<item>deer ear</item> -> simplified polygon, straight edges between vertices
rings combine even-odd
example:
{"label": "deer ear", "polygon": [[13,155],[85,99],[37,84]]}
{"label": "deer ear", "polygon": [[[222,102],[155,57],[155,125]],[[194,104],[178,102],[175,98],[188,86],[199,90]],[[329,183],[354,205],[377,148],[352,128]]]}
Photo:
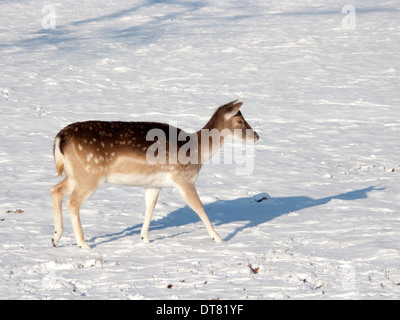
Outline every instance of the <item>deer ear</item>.
{"label": "deer ear", "polygon": [[244,102],[238,102],[237,104],[237,100],[228,104],[227,107],[225,114],[225,119],[227,120],[236,115],[241,107],[243,103]]}

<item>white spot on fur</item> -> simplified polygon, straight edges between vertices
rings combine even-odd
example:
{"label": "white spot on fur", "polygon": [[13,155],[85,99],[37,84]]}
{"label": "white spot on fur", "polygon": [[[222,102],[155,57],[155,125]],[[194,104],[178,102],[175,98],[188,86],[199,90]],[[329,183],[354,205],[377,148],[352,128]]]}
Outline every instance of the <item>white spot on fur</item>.
{"label": "white spot on fur", "polygon": [[89,153],[86,158],[86,161],[89,162],[90,162],[93,157],[93,153]]}

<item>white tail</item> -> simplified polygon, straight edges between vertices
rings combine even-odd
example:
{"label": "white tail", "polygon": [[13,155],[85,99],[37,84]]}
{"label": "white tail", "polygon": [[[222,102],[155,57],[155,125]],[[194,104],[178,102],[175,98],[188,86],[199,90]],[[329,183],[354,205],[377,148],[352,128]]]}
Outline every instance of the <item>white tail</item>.
{"label": "white tail", "polygon": [[[215,151],[224,141],[226,134],[219,134],[216,141],[214,135],[204,135],[203,131],[218,133],[223,131],[239,136],[243,139],[259,140],[259,136],[248,124],[239,110],[242,104],[235,101],[219,107],[203,129],[193,134],[187,134],[182,130],[162,123],[144,122],[113,122],[91,121],[74,123],[61,130],[55,138],[54,155],[58,175],[66,174],[66,179],[51,188],[51,192],[55,221],[55,230],[51,241],[55,247],[63,233],[62,210],[62,200],[67,194],[71,194],[66,202],[78,246],[82,248],[90,248],[84,238],[79,216],[79,209],[83,202],[89,198],[103,182],[145,187],[146,214],[141,233],[142,242],[149,243],[148,234],[152,213],[157,201],[160,190],[165,186],[172,186],[177,188],[188,205],[199,215],[212,239],[218,242],[222,242],[209,220],[198,196],[194,184],[203,162],[209,159]],[[182,135],[193,142],[189,147],[181,140]],[[148,133],[157,131],[157,139]],[[185,161],[182,161],[182,155],[186,155]],[[153,161],[148,160],[153,156]]]}

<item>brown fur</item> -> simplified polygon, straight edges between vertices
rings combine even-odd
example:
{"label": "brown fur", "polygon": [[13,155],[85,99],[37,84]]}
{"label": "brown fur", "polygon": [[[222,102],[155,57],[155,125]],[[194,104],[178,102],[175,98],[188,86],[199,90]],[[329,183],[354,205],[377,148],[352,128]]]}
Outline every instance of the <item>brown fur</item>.
{"label": "brown fur", "polygon": [[[67,204],[78,245],[85,248],[89,247],[84,240],[79,218],[79,207],[86,199],[92,195],[100,184],[104,182],[142,186],[146,188],[146,217],[141,234],[144,242],[148,242],[147,234],[150,222],[151,215],[160,190],[164,186],[175,186],[192,209],[196,211],[206,226],[209,233],[215,241],[222,241],[216,233],[206,215],[200,200],[195,189],[194,184],[202,165],[203,160],[211,156],[210,150],[201,150],[201,130],[194,134],[199,140],[198,149],[193,151],[199,161],[191,163],[181,163],[168,156],[175,144],[177,153],[185,145],[186,141],[180,141],[170,133],[175,131],[178,136],[182,130],[178,128],[172,128],[167,124],[152,122],[125,122],[85,121],[71,124],[60,131],[56,137],[54,147],[54,154],[58,176],[65,172],[67,177],[60,183],[53,187],[51,191],[55,218],[55,231],[53,237],[53,246],[57,243],[61,236],[62,232],[61,202],[65,195],[70,194]],[[245,130],[251,128],[245,120],[239,110],[242,104],[234,101],[219,107],[203,129],[231,130],[242,129],[242,138],[246,139]],[[146,140],[146,135],[150,130],[156,128],[160,130],[166,135],[166,143],[167,163],[150,164],[147,160],[146,152],[155,142]],[[258,140],[258,135],[254,131],[254,140]]]}

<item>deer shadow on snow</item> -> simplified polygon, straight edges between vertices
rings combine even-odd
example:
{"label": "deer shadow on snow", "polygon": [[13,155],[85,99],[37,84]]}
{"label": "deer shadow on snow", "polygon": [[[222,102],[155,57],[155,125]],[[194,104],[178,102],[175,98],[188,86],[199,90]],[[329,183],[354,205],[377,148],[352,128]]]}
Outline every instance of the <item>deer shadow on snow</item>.
{"label": "deer shadow on snow", "polygon": [[[267,193],[262,193],[252,197],[239,198],[234,200],[220,200],[204,205],[206,213],[218,232],[218,226],[228,224],[232,224],[233,228],[232,232],[224,238],[224,241],[228,241],[235,237],[238,233],[248,228],[256,227],[261,224],[268,222],[280,216],[312,207],[324,205],[335,199],[349,201],[364,199],[368,198],[368,192],[382,189],[371,186],[366,188],[318,199],[303,196],[283,197],[277,197],[271,198]],[[152,221],[150,227],[150,237],[157,241],[167,237],[173,237],[178,236],[181,232],[166,236],[157,236],[156,231],[172,227],[178,227],[194,223],[200,222],[199,216],[187,206],[169,213],[168,215],[160,219]],[[110,242],[127,237],[140,234],[142,224],[140,223],[115,233],[92,237],[89,241],[93,247],[103,243]],[[204,228],[204,237],[207,237],[207,233]],[[189,230],[183,233],[189,233]]]}

